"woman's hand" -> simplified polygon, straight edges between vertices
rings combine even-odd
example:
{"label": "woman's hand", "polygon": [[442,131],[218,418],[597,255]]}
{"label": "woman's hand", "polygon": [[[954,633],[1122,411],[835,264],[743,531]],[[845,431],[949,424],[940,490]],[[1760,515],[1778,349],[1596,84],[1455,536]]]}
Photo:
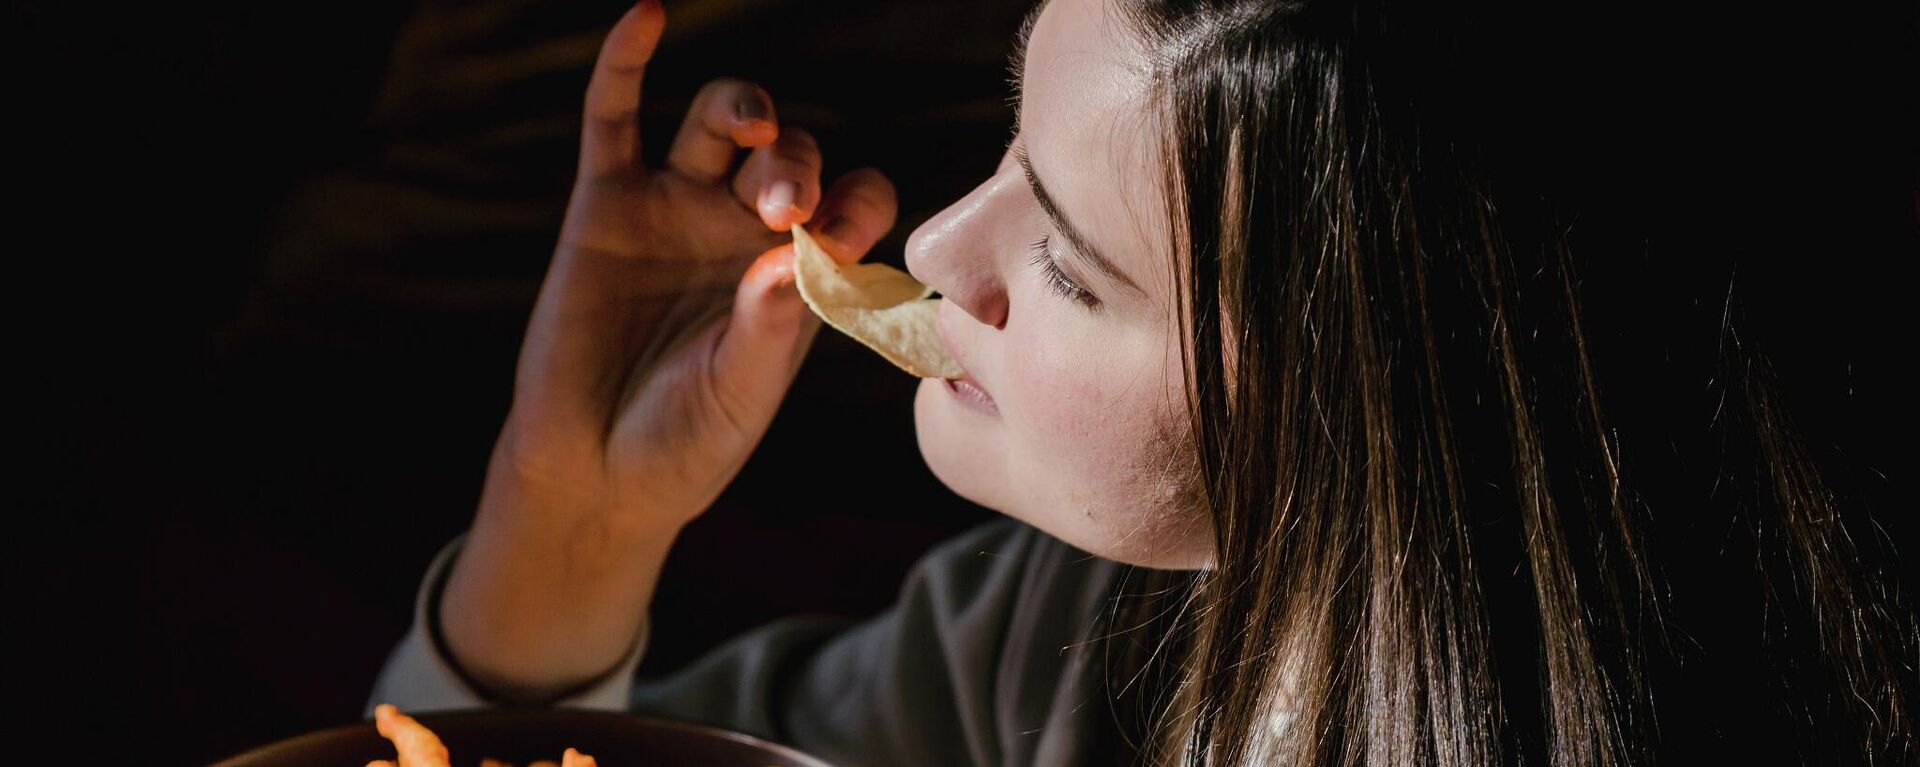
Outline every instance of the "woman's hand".
{"label": "woman's hand", "polygon": [[[697,95],[661,169],[641,167],[637,119],[643,72],[665,24],[658,0],[647,0],[629,11],[606,37],[587,92],[578,173],[552,264],[534,309],[518,365],[513,405],[491,461],[478,515],[443,596],[441,622],[453,656],[475,679],[503,697],[537,700],[613,667],[635,637],[667,549],[682,526],[707,508],[738,471],[767,428],[820,324],[792,287],[790,225],[815,219],[809,228],[843,261],[854,261],[891,227],[896,210],[892,186],[875,170],[851,171],[822,195],[818,147],[805,131],[779,127],[770,97],[750,82],[712,81]],[[741,148],[752,150],[738,171],[730,171]]]}

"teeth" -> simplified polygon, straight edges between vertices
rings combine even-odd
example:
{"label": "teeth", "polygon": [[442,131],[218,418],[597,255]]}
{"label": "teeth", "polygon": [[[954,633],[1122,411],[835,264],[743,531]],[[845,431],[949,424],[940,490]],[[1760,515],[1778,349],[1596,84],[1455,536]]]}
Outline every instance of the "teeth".
{"label": "teeth", "polygon": [[991,396],[969,379],[951,379],[947,382],[959,395],[973,400],[989,408],[997,409],[997,405]]}

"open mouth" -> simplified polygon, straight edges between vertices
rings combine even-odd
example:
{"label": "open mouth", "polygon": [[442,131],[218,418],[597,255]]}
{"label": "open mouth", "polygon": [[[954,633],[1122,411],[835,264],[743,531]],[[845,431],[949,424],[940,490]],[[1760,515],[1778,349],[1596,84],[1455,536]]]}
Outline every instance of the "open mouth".
{"label": "open mouth", "polygon": [[998,413],[997,405],[991,396],[969,375],[959,379],[943,379],[943,383],[949,392],[966,404],[986,412],[993,413]]}
{"label": "open mouth", "polygon": [[[957,379],[942,379],[943,386],[961,402],[970,407],[985,413],[998,414],[997,403],[984,387],[969,373]],[[936,334],[948,353],[963,370],[967,369],[969,361],[958,353],[949,338],[944,324],[936,322]]]}

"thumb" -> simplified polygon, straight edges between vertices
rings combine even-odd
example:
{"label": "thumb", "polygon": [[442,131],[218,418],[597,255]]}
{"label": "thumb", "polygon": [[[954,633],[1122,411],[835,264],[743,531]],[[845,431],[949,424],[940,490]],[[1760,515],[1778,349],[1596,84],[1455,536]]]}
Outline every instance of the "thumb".
{"label": "thumb", "polygon": [[738,284],[727,324],[713,355],[714,384],[727,399],[768,419],[792,381],[819,321],[807,307],[793,283],[793,249],[790,243],[767,250],[750,265]]}

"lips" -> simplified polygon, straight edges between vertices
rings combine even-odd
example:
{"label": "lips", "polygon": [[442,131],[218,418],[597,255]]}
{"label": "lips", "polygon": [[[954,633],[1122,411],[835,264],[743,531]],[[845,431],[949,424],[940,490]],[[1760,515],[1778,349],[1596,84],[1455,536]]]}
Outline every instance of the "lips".
{"label": "lips", "polygon": [[[948,390],[964,400],[990,411],[997,412],[997,404],[989,392],[981,383],[968,372],[959,379],[947,379],[942,382]],[[966,357],[962,355],[951,340],[945,322],[935,321],[936,334],[948,353],[963,370],[967,371],[970,366]]]}
{"label": "lips", "polygon": [[994,414],[998,414],[997,403],[969,377],[964,377],[960,379],[948,379],[943,382],[949,392],[964,402],[985,412]]}

